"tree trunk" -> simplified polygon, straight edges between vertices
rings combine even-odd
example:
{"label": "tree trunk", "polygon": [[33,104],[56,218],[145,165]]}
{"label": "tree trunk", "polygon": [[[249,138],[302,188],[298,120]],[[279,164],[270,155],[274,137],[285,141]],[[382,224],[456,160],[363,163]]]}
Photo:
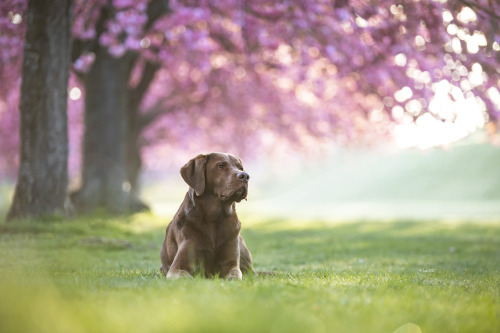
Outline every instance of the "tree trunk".
{"label": "tree trunk", "polygon": [[141,78],[136,86],[130,90],[128,102],[128,108],[129,124],[127,136],[127,176],[131,186],[131,191],[135,198],[137,198],[139,193],[139,176],[142,165],[141,148],[141,135],[145,128],[152,120],[147,121],[144,117],[144,114],[140,113],[139,108],[143,99],[155,77],[157,72],[161,66],[155,63],[147,62],[143,68]]}
{"label": "tree trunk", "polygon": [[112,213],[135,212],[150,209],[138,198],[139,190],[138,178],[142,164],[140,150],[140,136],[144,127],[140,119],[139,108],[143,97],[147,90],[160,66],[153,64],[146,64],[140,83],[134,89],[128,86],[132,69],[138,57],[131,52],[120,58],[111,57],[104,49],[99,48],[96,54],[96,59],[90,71],[84,78],[85,92],[85,126],[82,173],[83,183],[81,189],[71,195],[78,212],[90,212],[100,207],[107,211]]}
{"label": "tree trunk", "polygon": [[[150,209],[137,198],[138,188],[138,177],[141,165],[139,138],[142,127],[136,124],[139,106],[159,66],[150,64],[146,68],[145,75],[136,88],[129,88],[131,71],[138,58],[138,54],[130,51],[120,58],[111,57],[106,50],[99,46],[99,38],[106,29],[105,22],[115,14],[109,1],[101,10],[96,26],[96,39],[89,44],[88,41],[77,41],[73,50],[75,60],[86,46],[95,53],[95,60],[89,73],[82,77],[85,88],[85,128],[83,144],[82,187],[70,195],[78,213],[91,212],[98,208],[113,213],[135,212]],[[147,13],[148,19],[143,30],[148,31],[156,20],[169,11],[169,0],[150,0],[148,4]]]}
{"label": "tree trunk", "polygon": [[68,177],[67,172],[68,142],[67,119],[67,89],[69,73],[73,0],[49,1],[29,0],[27,11],[27,26],[23,58],[20,109],[21,122],[20,127],[20,162],[16,187],[13,201],[7,216],[7,220],[57,214],[63,213],[67,192]]}
{"label": "tree trunk", "polygon": [[[139,178],[140,172],[142,165],[142,159],[140,151],[141,149],[139,141],[141,132],[136,124],[130,124],[128,133],[127,138],[127,162],[126,167],[127,173],[127,177],[129,181],[132,195],[138,197],[140,191],[139,184]],[[129,118],[130,122],[134,120],[134,118]]]}
{"label": "tree trunk", "polygon": [[130,210],[130,184],[127,178],[126,168],[127,152],[126,144],[128,127],[127,101],[128,85],[133,58],[129,55],[125,55],[120,58],[116,58],[108,54],[106,50],[99,47],[96,53],[95,62],[84,80],[85,92],[85,128],[83,144],[82,187],[71,196],[77,212],[91,212],[98,208],[102,208],[109,212],[116,213],[122,213]]}

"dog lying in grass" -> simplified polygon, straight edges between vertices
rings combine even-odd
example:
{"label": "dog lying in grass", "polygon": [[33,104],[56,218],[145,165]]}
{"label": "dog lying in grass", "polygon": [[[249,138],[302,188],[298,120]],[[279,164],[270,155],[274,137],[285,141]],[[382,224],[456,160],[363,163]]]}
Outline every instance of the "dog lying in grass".
{"label": "dog lying in grass", "polygon": [[242,279],[242,273],[253,272],[251,255],[240,234],[241,224],[235,210],[235,203],[247,198],[248,190],[248,184],[250,177],[244,170],[241,160],[233,155],[221,153],[211,153],[206,155],[198,155],[183,166],[180,171],[182,177],[189,187],[184,199],[173,219],[166,228],[166,234],[161,251],[162,271],[168,278],[191,277],[195,274],[201,274],[207,277],[219,276],[228,279]]}

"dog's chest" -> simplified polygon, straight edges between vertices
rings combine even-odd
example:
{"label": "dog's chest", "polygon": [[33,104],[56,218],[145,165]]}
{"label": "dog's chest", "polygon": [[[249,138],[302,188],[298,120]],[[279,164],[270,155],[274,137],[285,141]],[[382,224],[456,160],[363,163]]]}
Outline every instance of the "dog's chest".
{"label": "dog's chest", "polygon": [[222,219],[217,221],[209,222],[210,227],[209,236],[210,242],[212,249],[216,250],[222,247],[230,240],[237,238],[239,233],[239,224],[237,220]]}

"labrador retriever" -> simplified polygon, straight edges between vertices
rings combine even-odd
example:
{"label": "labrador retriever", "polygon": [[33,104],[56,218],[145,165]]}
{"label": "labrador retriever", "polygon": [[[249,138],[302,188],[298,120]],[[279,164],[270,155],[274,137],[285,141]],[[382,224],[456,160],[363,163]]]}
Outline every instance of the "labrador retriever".
{"label": "labrador retriever", "polygon": [[241,224],[235,210],[235,202],[239,202],[247,197],[250,176],[245,172],[241,160],[233,155],[222,153],[212,153],[205,155],[198,155],[183,166],[180,171],[182,177],[189,187],[184,199],[173,219],[166,228],[166,234],[161,251],[162,272],[169,278],[190,277],[197,273],[207,277],[219,276],[228,279],[242,279],[242,273],[250,272],[254,273],[252,266],[252,257],[240,234]]}

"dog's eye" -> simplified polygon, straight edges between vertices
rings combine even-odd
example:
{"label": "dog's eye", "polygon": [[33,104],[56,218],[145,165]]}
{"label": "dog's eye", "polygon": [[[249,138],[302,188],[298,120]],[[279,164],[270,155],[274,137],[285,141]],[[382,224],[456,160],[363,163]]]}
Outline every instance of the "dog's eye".
{"label": "dog's eye", "polygon": [[239,169],[240,171],[244,171],[243,167],[240,167]]}
{"label": "dog's eye", "polygon": [[223,169],[223,164],[218,164],[218,168],[221,169]]}

